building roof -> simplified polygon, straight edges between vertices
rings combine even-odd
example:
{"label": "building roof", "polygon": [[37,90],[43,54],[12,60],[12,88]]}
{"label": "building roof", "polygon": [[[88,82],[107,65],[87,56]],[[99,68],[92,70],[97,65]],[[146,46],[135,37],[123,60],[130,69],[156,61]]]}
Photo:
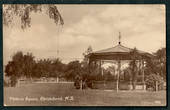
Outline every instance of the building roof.
{"label": "building roof", "polygon": [[[89,54],[88,55],[89,58],[92,59],[102,59],[107,60],[120,59],[125,60],[129,60],[131,59],[130,55],[131,57],[130,52],[134,51],[133,50],[133,49],[126,47],[122,45],[121,44],[120,42],[119,44],[113,47],[97,51],[93,52]],[[145,58],[147,57],[152,58],[153,56],[152,54],[139,50],[136,49],[138,54],[142,56],[141,58]]]}
{"label": "building roof", "polygon": [[[107,53],[128,53],[132,51],[133,49],[126,47],[120,44],[117,45],[113,47],[101,50],[94,52],[93,51],[94,54]],[[137,50],[138,53],[148,53],[140,50]]]}

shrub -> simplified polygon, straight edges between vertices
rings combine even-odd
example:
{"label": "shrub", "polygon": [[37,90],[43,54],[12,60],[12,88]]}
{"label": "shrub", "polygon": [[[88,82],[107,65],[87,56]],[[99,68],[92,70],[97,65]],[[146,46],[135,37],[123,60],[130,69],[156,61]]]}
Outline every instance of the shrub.
{"label": "shrub", "polygon": [[158,84],[158,90],[162,90],[163,88],[163,82],[164,82],[161,76],[159,75],[153,74],[149,74],[151,75],[147,76],[145,81],[146,83],[146,88],[149,90],[156,90],[156,80]]}
{"label": "shrub", "polygon": [[15,87],[17,83],[17,80],[16,75],[15,77],[14,75],[10,77],[10,85],[13,87]]}
{"label": "shrub", "polygon": [[6,83],[8,82],[4,80],[4,87],[9,87],[9,83]]}
{"label": "shrub", "polygon": [[80,89],[80,81],[76,81],[75,80],[74,85],[76,89]]}

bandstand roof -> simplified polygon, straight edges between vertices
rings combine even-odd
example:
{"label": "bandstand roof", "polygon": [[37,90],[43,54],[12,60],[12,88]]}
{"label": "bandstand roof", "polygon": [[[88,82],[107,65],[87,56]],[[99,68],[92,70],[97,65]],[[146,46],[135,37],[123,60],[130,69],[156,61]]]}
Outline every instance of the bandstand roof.
{"label": "bandstand roof", "polygon": [[[128,53],[132,51],[132,49],[124,46],[120,44],[118,45],[117,45],[113,47],[101,50],[94,52],[95,54],[106,53]],[[140,53],[146,53],[146,52],[138,50],[136,50]]]}
{"label": "bandstand roof", "polygon": [[[121,45],[120,41],[119,44],[113,47],[97,51],[93,52],[88,55],[89,58],[94,60],[94,59],[109,60],[114,60],[118,59],[125,60],[131,60],[130,53],[133,49],[131,48],[126,47],[122,45]],[[153,55],[151,54],[137,49],[137,53],[140,55],[144,58],[148,57],[152,57]]]}

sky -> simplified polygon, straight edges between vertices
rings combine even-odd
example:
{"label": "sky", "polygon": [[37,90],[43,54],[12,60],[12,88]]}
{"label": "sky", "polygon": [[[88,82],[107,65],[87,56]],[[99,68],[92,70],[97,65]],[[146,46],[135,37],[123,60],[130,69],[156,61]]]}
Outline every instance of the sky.
{"label": "sky", "polygon": [[[64,26],[56,26],[56,24],[44,14],[34,13],[31,14],[32,19],[31,23],[31,27],[23,31],[20,27],[19,19],[16,19],[15,25],[11,28],[12,27],[3,27],[3,48],[4,64],[6,64],[11,60],[11,56],[18,51],[31,52],[37,59],[46,58],[55,58],[59,57],[64,63],[68,63],[70,61],[83,58],[82,53],[86,51],[90,45],[94,51],[112,47],[118,44],[118,40],[119,32],[121,33],[121,44],[127,47],[132,48],[136,47],[137,49],[151,53],[157,51],[157,50],[166,46],[166,36],[165,9],[165,5],[112,5],[57,5],[58,9],[62,16],[64,20]],[[59,50],[59,54],[57,54],[57,46]]]}

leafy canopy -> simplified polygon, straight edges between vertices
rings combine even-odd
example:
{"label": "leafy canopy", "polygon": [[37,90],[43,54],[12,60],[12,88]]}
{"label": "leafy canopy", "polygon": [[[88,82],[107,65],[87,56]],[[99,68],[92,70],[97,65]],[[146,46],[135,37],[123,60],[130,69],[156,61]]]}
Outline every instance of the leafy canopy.
{"label": "leafy canopy", "polygon": [[50,19],[54,20],[54,22],[57,26],[58,24],[62,25],[64,24],[64,23],[63,19],[59,11],[58,10],[56,5],[52,4],[45,5],[35,4],[6,4],[4,5],[3,6],[3,22],[4,26],[14,26],[12,25],[15,21],[15,17],[20,18],[21,24],[21,28],[24,29],[30,27],[31,27],[31,17],[30,15],[32,12],[37,13],[44,13],[48,15]]}

